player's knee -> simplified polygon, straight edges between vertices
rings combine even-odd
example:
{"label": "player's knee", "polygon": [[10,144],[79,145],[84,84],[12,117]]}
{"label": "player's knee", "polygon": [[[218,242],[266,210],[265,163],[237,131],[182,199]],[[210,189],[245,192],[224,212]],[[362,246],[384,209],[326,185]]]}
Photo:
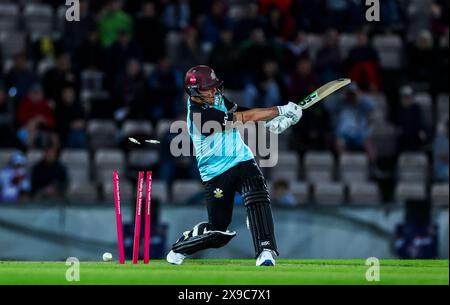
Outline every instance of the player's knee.
{"label": "player's knee", "polygon": [[242,190],[242,196],[245,206],[256,204],[270,204],[270,199],[269,194],[265,180],[263,176],[255,176],[257,177],[252,177],[248,179],[243,183]]}

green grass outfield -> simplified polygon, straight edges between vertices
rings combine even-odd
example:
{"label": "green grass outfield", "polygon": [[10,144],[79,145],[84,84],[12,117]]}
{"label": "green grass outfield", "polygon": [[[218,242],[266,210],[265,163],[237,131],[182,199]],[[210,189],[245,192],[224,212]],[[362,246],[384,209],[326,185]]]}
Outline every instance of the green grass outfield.
{"label": "green grass outfield", "polygon": [[186,260],[182,266],[174,266],[160,260],[152,260],[149,265],[139,264],[134,266],[129,262],[124,265],[120,265],[116,262],[80,262],[80,282],[68,282],[65,278],[67,267],[64,262],[0,262],[0,284],[147,284],[237,284],[274,285],[295,284],[430,284],[449,284],[449,260],[380,260],[380,282],[367,282],[364,277],[368,268],[363,259],[339,260],[306,259],[302,260],[278,260],[276,267],[256,267],[253,260]]}

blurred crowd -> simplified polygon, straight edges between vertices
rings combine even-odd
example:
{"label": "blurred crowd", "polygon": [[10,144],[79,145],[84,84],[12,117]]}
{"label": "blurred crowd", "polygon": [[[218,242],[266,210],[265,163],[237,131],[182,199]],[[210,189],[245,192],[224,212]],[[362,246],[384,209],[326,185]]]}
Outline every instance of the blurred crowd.
{"label": "blurred crowd", "polygon": [[[374,125],[388,124],[396,127],[394,158],[404,151],[422,151],[427,153],[433,166],[433,180],[448,181],[448,118],[439,114],[437,99],[441,94],[448,94],[448,25],[449,0],[381,0],[381,21],[369,23],[365,19],[365,0],[229,0],[190,1],[186,0],[123,1],[117,0],[80,0],[80,22],[59,22],[62,1],[13,1],[22,11],[30,2],[50,5],[54,16],[52,32],[35,33],[24,25],[26,20],[19,22],[15,30],[25,33],[25,46],[10,55],[6,39],[0,41],[0,148],[14,148],[26,153],[32,149],[44,149],[44,157],[27,172],[24,168],[26,154],[15,153],[7,167],[0,171],[0,187],[3,200],[11,200],[22,194],[27,198],[42,193],[49,195],[63,193],[69,179],[57,156],[62,149],[94,149],[87,127],[92,119],[110,119],[119,129],[126,120],[144,120],[156,126],[163,120],[172,120],[185,117],[183,77],[189,67],[200,64],[209,64],[224,82],[226,92],[239,93],[237,103],[249,107],[267,107],[299,100],[326,82],[342,77],[350,77],[354,83],[343,92],[305,112],[300,124],[292,128],[288,149],[297,152],[301,158],[309,150],[330,151],[337,157],[347,151],[365,151],[376,178],[376,169],[384,165],[369,135]],[[156,169],[169,184],[177,179],[199,178],[193,161],[169,157],[167,142],[171,136],[165,133],[160,151],[161,161]],[[393,35],[400,38],[401,50],[398,64],[383,66],[379,48],[374,47],[373,38],[378,35]],[[414,98],[418,92],[429,94],[431,102],[430,121],[423,117],[424,112]],[[379,96],[385,97],[384,120],[377,120]],[[282,194],[289,187],[286,181],[277,181],[276,186]],[[344,39],[350,35],[354,40],[347,51],[343,52]],[[292,204],[292,197],[280,195],[281,201]],[[115,147],[128,151],[122,142],[113,142]]]}

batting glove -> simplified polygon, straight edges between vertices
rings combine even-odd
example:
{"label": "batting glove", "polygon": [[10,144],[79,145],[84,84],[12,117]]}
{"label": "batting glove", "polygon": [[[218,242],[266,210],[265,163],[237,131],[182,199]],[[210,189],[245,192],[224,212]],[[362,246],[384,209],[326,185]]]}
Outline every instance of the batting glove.
{"label": "batting glove", "polygon": [[292,119],[294,125],[295,124],[301,119],[302,115],[302,108],[296,104],[292,102],[290,102],[286,105],[282,106],[277,106],[279,114],[279,115],[287,117]]}
{"label": "batting glove", "polygon": [[272,133],[279,134],[283,132],[292,125],[293,121],[291,118],[283,116],[278,116],[273,119],[267,122],[266,123],[265,125]]}

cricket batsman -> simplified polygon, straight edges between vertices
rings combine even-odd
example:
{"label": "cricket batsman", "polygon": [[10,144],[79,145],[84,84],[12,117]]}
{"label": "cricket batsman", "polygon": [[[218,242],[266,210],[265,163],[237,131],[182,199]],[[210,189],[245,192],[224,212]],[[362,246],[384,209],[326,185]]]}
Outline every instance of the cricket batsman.
{"label": "cricket batsman", "polygon": [[[239,106],[226,98],[223,94],[223,81],[217,78],[213,69],[204,65],[199,65],[188,70],[185,76],[185,89],[188,95],[187,102],[187,127],[196,151],[196,157],[201,178],[206,190],[206,203],[208,215],[208,221],[198,223],[189,231],[184,232],[180,238],[175,242],[167,256],[167,261],[172,264],[181,265],[187,256],[208,248],[218,248],[224,246],[235,236],[237,232],[227,230],[232,218],[235,193],[240,193],[246,208],[249,228],[251,232],[255,251],[256,266],[275,266],[274,256],[279,255],[274,234],[274,227],[267,184],[250,148],[243,141],[238,130],[232,124],[236,122],[251,122],[264,121],[270,131],[278,134],[299,121],[302,116],[302,109],[297,105],[291,102],[286,105],[267,108],[256,108],[250,109]],[[227,143],[234,143],[233,147],[222,147]],[[207,126],[220,126],[219,130]]]}

